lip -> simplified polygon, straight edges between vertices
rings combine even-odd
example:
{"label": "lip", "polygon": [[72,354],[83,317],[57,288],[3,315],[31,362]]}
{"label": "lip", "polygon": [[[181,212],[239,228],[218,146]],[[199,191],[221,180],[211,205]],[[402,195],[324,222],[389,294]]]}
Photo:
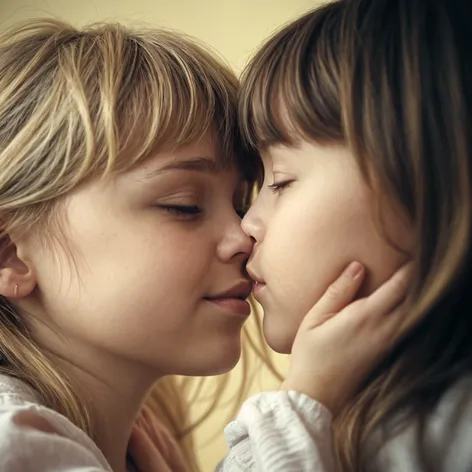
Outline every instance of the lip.
{"label": "lip", "polygon": [[260,301],[260,297],[266,287],[266,284],[263,282],[255,282],[253,289],[253,294],[255,299],[256,297],[256,300]]}
{"label": "lip", "polygon": [[254,282],[253,291],[254,298],[259,301],[260,296],[266,286],[265,282],[262,278],[257,275],[251,267],[247,266],[246,270],[249,275]]}
{"label": "lip", "polygon": [[248,317],[251,312],[251,307],[247,300],[235,298],[225,298],[215,299],[205,298],[205,300],[225,310],[244,317]]}
{"label": "lip", "polygon": [[228,289],[204,298],[209,299],[227,299],[232,298],[244,300],[249,297],[252,290],[253,283],[249,280],[242,280]]}
{"label": "lip", "polygon": [[254,272],[252,268],[248,266],[246,266],[246,270],[251,279],[257,284],[260,284],[265,285],[265,281]]}
{"label": "lip", "polygon": [[204,298],[207,301],[219,307],[236,314],[246,317],[250,315],[251,311],[251,307],[247,300],[252,291],[253,283],[248,280],[240,282],[227,290],[218,293]]}

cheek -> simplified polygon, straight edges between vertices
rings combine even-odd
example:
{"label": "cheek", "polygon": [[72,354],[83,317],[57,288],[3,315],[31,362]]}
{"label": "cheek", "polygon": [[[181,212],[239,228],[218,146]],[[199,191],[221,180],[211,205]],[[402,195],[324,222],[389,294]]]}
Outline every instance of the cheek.
{"label": "cheek", "polygon": [[382,213],[379,217],[377,210],[374,217],[375,221],[371,226],[371,237],[366,241],[370,244],[364,248],[361,261],[366,265],[367,270],[367,274],[365,282],[360,292],[359,296],[366,296],[370,294],[389,278],[394,272],[411,259],[411,246],[413,239],[413,228],[398,209],[394,211],[385,205],[382,209]]}
{"label": "cheek", "polygon": [[123,235],[118,239],[108,244],[107,249],[101,255],[94,251],[88,259],[92,259],[95,270],[89,273],[90,279],[86,284],[92,292],[96,292],[99,286],[102,290],[102,296],[109,292],[113,296],[126,300],[133,303],[139,300],[139,304],[148,304],[156,306],[156,300],[160,301],[158,305],[162,310],[166,310],[186,299],[192,298],[204,282],[204,273],[211,263],[208,245],[197,236],[178,232],[174,232],[170,235],[163,232],[156,232],[155,237],[141,237],[136,234]]}
{"label": "cheek", "polygon": [[[206,322],[206,318],[195,314],[201,306],[201,297],[205,295],[207,280],[206,273],[210,270],[209,251],[194,237],[192,245],[186,236],[174,234],[173,240],[152,238],[134,237],[135,244],[129,244],[133,236],[122,231],[120,236],[103,243],[101,252],[97,240],[92,248],[83,241],[80,246],[81,254],[77,272],[80,278],[71,277],[72,284],[63,283],[57,289],[48,282],[43,288],[48,297],[44,300],[46,308],[62,336],[75,344],[148,364],[171,369],[171,372],[186,373],[186,368],[195,364],[195,369],[206,366],[210,369],[225,368],[239,357],[238,329],[218,330]],[[208,345],[222,354],[212,364],[207,357],[199,357],[195,354]],[[181,353],[182,349],[175,347],[184,345],[190,354]],[[175,364],[168,365],[168,358],[175,359]],[[231,355],[229,360],[224,358],[223,354]]]}
{"label": "cheek", "polygon": [[273,299],[271,304],[264,307],[266,315],[266,332],[282,329],[285,334],[284,347],[276,350],[287,351],[287,346],[291,346],[300,322],[309,310],[319,299],[328,287],[351,261],[358,260],[366,266],[368,274],[362,295],[370,293],[390,276],[403,262],[405,257],[387,242],[385,237],[379,233],[378,227],[374,222],[374,213],[369,201],[369,196],[364,193],[361,186],[350,185],[347,181],[343,187],[324,188],[320,183],[320,193],[295,191],[282,196],[277,210],[268,226],[265,239],[261,249],[261,260],[264,265],[264,274]]}
{"label": "cheek", "polygon": [[[181,329],[184,323],[188,323],[190,315],[205,287],[205,274],[211,263],[208,239],[188,230],[184,226],[160,224],[152,219],[141,218],[126,222],[107,219],[106,226],[86,229],[71,231],[70,251],[73,257],[66,264],[61,260],[54,263],[42,277],[41,287],[45,295],[46,308],[62,327],[72,333],[90,338],[105,338],[118,343],[125,342],[119,337],[124,335],[130,344],[145,335],[142,326],[147,326],[153,336]],[[116,334],[116,340],[112,340],[111,333]],[[51,281],[60,281],[56,285]]]}
{"label": "cheek", "polygon": [[361,194],[354,188],[344,188],[344,192],[340,192],[338,188],[325,188],[321,185],[317,191],[313,191],[314,184],[289,191],[281,197],[279,204],[268,226],[262,252],[268,278],[299,299],[308,300],[306,304],[315,302],[331,278],[337,274],[355,253],[364,252],[363,246],[368,244],[365,240],[369,230],[367,222],[368,216],[360,203]]}

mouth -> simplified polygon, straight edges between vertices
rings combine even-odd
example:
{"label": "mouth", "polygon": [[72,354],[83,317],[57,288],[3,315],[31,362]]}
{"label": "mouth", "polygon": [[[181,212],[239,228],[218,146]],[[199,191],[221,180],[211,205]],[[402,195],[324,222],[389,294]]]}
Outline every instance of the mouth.
{"label": "mouth", "polygon": [[255,273],[248,265],[246,268],[246,270],[250,278],[254,281],[255,285],[264,285],[266,284],[264,280],[256,274]]}
{"label": "mouth", "polygon": [[204,297],[205,300],[229,312],[246,317],[250,315],[251,307],[247,300],[252,290],[253,284],[250,280],[245,280],[226,290],[208,297]]}
{"label": "mouth", "polygon": [[255,282],[253,289],[253,292],[254,298],[260,302],[260,296],[264,289],[265,289],[266,285],[264,282]]}
{"label": "mouth", "polygon": [[261,293],[261,292],[266,286],[266,282],[260,277],[248,266],[247,265],[246,270],[250,277],[254,282],[253,291],[254,296],[259,302],[259,297]]}

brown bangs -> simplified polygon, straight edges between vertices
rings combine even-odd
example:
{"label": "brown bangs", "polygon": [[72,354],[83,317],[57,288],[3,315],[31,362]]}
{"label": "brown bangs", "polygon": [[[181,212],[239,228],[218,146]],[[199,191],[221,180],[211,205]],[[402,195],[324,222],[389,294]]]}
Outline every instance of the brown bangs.
{"label": "brown bangs", "polygon": [[284,28],[267,41],[250,62],[243,74],[239,100],[240,125],[245,143],[249,147],[260,151],[277,144],[293,145],[301,138],[327,143],[344,141],[339,93],[340,69],[336,52],[339,41],[339,22],[333,20],[339,14],[340,4],[334,3],[306,15]]}

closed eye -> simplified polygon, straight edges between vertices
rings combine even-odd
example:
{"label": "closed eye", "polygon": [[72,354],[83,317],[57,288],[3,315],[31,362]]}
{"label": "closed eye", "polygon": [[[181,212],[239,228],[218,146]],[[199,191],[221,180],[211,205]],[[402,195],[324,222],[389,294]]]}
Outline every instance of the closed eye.
{"label": "closed eye", "polygon": [[167,213],[178,216],[186,218],[193,218],[198,216],[202,214],[203,210],[199,206],[193,205],[159,205],[159,207]]}
{"label": "closed eye", "polygon": [[268,185],[268,187],[272,192],[276,194],[280,193],[285,189],[289,187],[293,182],[293,180],[287,180],[285,181],[275,182],[272,184]]}

